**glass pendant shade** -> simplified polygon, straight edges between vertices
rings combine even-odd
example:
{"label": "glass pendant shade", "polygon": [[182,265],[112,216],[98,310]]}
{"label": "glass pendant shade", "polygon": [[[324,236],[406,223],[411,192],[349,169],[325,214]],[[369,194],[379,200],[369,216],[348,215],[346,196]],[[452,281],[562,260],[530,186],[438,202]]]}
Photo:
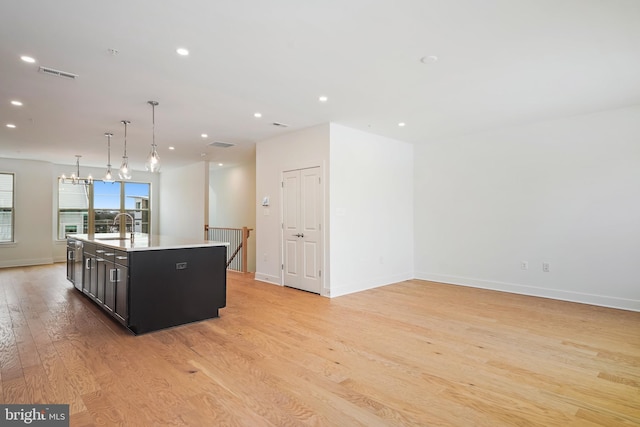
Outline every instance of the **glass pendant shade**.
{"label": "glass pendant shade", "polygon": [[111,133],[105,133],[105,135],[108,139],[108,157],[107,170],[103,179],[104,182],[114,182],[114,180],[112,174],[110,160],[110,145],[111,137],[114,135]]}
{"label": "glass pendant shade", "polygon": [[120,122],[123,123],[125,127],[124,138],[124,154],[122,158],[122,162],[119,171],[119,175],[120,179],[126,180],[131,179],[132,176],[129,167],[128,163],[127,150],[127,126],[131,121],[123,120]]}
{"label": "glass pendant shade", "polygon": [[161,164],[160,161],[160,157],[157,151],[157,146],[155,142],[155,108],[158,104],[158,101],[147,101],[152,107],[152,122],[153,126],[152,133],[152,139],[151,150],[147,158],[145,165],[145,169],[153,173],[159,172]]}
{"label": "glass pendant shade", "polygon": [[146,170],[152,172],[158,172],[160,169],[160,158],[158,154],[155,146],[153,146],[151,151],[147,158],[145,165]]}
{"label": "glass pendant shade", "polygon": [[125,156],[123,156],[123,160],[121,166],[119,170],[119,177],[124,180],[130,180],[132,176],[129,169],[128,164],[128,158]]}

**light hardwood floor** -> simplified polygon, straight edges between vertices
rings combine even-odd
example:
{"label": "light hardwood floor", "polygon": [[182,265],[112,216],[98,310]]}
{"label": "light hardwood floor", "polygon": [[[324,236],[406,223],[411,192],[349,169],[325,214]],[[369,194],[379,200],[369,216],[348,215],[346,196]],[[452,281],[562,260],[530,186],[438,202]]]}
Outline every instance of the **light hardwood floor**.
{"label": "light hardwood floor", "polygon": [[66,281],[64,264],[46,266],[0,269],[0,401],[4,403],[70,403],[71,426],[110,425],[141,426],[217,426],[227,425],[264,426],[314,425],[323,426],[621,426],[640,425],[640,313],[413,280],[333,299],[254,281],[247,275],[229,273],[227,308],[220,311],[222,317],[135,337],[95,307]]}

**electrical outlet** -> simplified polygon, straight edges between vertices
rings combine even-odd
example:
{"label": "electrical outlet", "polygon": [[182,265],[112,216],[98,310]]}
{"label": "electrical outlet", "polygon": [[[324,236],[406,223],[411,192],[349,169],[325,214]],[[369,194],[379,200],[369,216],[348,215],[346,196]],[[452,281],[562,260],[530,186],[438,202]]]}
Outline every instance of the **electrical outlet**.
{"label": "electrical outlet", "polygon": [[521,269],[524,270],[528,270],[528,262],[526,261],[521,261],[520,266]]}
{"label": "electrical outlet", "polygon": [[550,270],[550,266],[548,262],[543,262],[542,264],[542,268],[543,272],[549,272]]}

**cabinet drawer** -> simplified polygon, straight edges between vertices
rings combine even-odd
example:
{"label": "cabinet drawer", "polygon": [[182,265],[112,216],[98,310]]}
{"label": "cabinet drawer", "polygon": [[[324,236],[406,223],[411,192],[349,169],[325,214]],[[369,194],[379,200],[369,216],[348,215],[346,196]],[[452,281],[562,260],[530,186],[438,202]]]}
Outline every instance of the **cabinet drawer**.
{"label": "cabinet drawer", "polygon": [[98,258],[102,258],[107,261],[110,262],[114,262],[115,252],[117,252],[113,249],[108,247],[101,246],[97,246],[96,249],[96,255]]}
{"label": "cabinet drawer", "polygon": [[114,257],[114,262],[121,265],[128,266],[128,253],[124,251],[117,251],[116,249]]}

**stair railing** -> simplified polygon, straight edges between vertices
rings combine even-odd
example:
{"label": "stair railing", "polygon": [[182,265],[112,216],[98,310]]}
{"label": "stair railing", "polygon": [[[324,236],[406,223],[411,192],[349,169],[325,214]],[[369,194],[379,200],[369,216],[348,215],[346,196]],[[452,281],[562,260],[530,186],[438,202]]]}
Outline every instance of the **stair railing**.
{"label": "stair railing", "polygon": [[245,273],[248,272],[248,264],[247,243],[250,233],[253,229],[247,227],[235,228],[209,227],[205,225],[205,240],[229,242],[229,249],[227,253],[227,269],[238,271]]}

